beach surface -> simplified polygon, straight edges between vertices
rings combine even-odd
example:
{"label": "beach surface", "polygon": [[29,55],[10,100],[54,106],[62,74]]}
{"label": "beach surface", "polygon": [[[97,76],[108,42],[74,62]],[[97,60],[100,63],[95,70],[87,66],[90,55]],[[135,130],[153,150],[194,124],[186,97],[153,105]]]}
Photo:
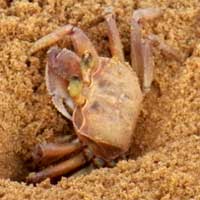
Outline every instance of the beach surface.
{"label": "beach surface", "polygon": [[[122,199],[132,200],[137,199],[160,199],[164,200],[171,199],[200,199],[200,87],[200,9],[198,0],[122,0],[116,1],[113,5],[127,61],[130,61],[130,32],[131,18],[133,11],[139,8],[156,7],[163,9],[163,14],[157,19],[143,22],[143,37],[153,33],[157,35],[167,44],[173,47],[183,57],[181,61],[166,57],[157,47],[153,48],[155,66],[154,79],[150,93],[146,95],[134,135],[133,142],[131,149],[132,155],[130,160],[119,162],[116,167],[94,170],[89,174],[76,177],[63,177],[56,185],[52,185],[48,180],[36,186],[28,185],[23,182],[28,173],[33,169],[31,158],[31,152],[34,146],[40,142],[51,141],[56,137],[69,134],[73,131],[71,124],[56,111],[47,92],[44,78],[47,48],[29,57],[29,50],[35,41],[59,27],[66,24],[72,24],[81,28],[88,36],[96,47],[100,55],[109,56],[108,40],[106,27],[104,22],[100,20],[105,7],[111,5],[113,1],[99,0],[95,1],[91,0],[30,0],[18,1],[0,0],[0,195],[0,199],[17,200],[30,199],[34,200],[45,199],[84,199],[90,200],[107,199],[111,200]],[[66,38],[57,45],[64,47],[69,43]]]}

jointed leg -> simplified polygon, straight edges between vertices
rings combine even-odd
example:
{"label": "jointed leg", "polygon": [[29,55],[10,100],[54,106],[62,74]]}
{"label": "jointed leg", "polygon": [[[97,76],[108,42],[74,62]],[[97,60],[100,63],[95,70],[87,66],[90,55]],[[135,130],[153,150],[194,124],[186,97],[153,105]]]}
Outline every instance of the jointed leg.
{"label": "jointed leg", "polygon": [[179,52],[170,46],[168,45],[157,36],[157,35],[152,34],[148,36],[148,38],[152,44],[154,46],[158,47],[167,58],[172,58],[178,61],[182,61],[183,59],[183,55]]}
{"label": "jointed leg", "polygon": [[78,141],[73,141],[71,142],[69,144],[69,142],[61,144],[57,143],[39,144],[40,145],[36,146],[32,154],[33,156],[34,163],[35,163],[38,165],[44,165],[49,164],[55,161],[60,159],[65,156],[69,155],[82,149],[83,147],[83,145]]}
{"label": "jointed leg", "polygon": [[139,78],[141,86],[143,85],[143,76],[144,72],[143,65],[142,45],[142,43],[141,30],[139,25],[137,21],[133,19],[132,21],[131,32],[131,62],[132,66]]}
{"label": "jointed leg", "polygon": [[39,172],[30,174],[27,178],[27,182],[32,183],[37,183],[42,181],[47,178],[52,178],[63,175],[72,171],[83,165],[87,162],[83,153],[79,153],[79,154],[75,156],[68,160],[62,162],[54,166],[51,166]]}
{"label": "jointed leg", "polygon": [[109,7],[105,12],[105,18],[107,25],[108,29],[108,33],[110,45],[111,52],[112,56],[115,56],[119,58],[119,60],[123,62],[124,60],[124,56],[122,44],[120,38],[119,32],[117,28],[116,23],[113,12],[112,13],[112,8]]}
{"label": "jointed leg", "polygon": [[97,65],[98,61],[98,55],[96,50],[92,43],[89,39],[84,33],[82,30],[76,27],[74,27],[73,30],[73,34],[71,36],[72,42],[75,49],[77,53],[81,58],[87,53],[89,53],[91,55],[94,62],[94,65]]}
{"label": "jointed leg", "polygon": [[[27,182],[31,183],[35,183],[40,182],[47,178],[52,178],[66,174],[71,172],[84,165],[85,163],[90,162],[93,157],[93,153],[89,149],[82,147],[80,143],[76,142],[75,145],[71,144],[69,144],[64,148],[58,146],[54,146],[54,149],[52,149],[47,146],[43,149],[45,154],[45,158],[54,158],[60,154],[63,156],[70,156],[71,152],[73,154],[68,160],[61,162],[57,164],[44,169],[45,170],[40,171],[36,173],[31,173],[27,178]],[[80,150],[81,148],[81,152],[79,153],[77,151]],[[79,154],[73,155],[76,153],[78,153]]]}
{"label": "jointed leg", "polygon": [[143,45],[142,46],[143,63],[143,71],[144,69],[143,74],[144,72],[143,81],[143,92],[146,93],[150,90],[151,84],[153,80],[153,77],[154,65],[152,51],[150,43],[150,41],[146,40],[145,40]]}
{"label": "jointed leg", "polygon": [[71,25],[67,25],[62,27],[61,27],[56,30],[53,32],[43,37],[34,43],[30,50],[30,55],[40,50],[50,46],[54,44],[66,36],[70,36],[71,39],[74,47],[76,50],[79,56],[81,57],[87,52],[91,54],[95,62],[96,65],[98,60],[98,55],[93,45],[89,39],[83,32],[82,30],[78,28]]}
{"label": "jointed leg", "polygon": [[[83,67],[81,67],[82,73],[84,73],[83,80],[84,82],[89,83],[90,79],[89,74],[93,67],[98,67],[99,61],[98,54],[93,45],[89,39],[83,32],[82,30],[78,28],[71,25],[67,25],[57,29],[57,30],[47,35],[35,42],[30,50],[30,55],[42,49],[54,44],[66,36],[70,36],[71,39],[74,47],[79,57],[82,58],[83,62]],[[87,64],[89,60],[89,67]]]}
{"label": "jointed leg", "polygon": [[135,70],[140,80],[140,83],[143,91],[147,91],[151,84],[153,77],[153,62],[151,52],[151,45],[147,40],[143,41],[142,40],[140,22],[143,19],[153,19],[161,15],[162,13],[160,9],[154,8],[149,8],[145,9],[140,9],[136,10],[133,14],[132,20],[131,35],[131,61],[133,69]]}
{"label": "jointed leg", "polygon": [[136,72],[140,80],[141,85],[144,92],[148,91],[151,85],[151,83],[153,79],[153,71],[154,65],[151,51],[151,47],[152,45],[157,46],[163,52],[165,56],[174,58],[175,59],[179,61],[183,60],[182,59],[182,55],[159,39],[159,37],[155,35],[150,35],[147,39],[143,40],[142,39],[141,33],[140,22],[143,20],[150,20],[155,18],[161,15],[162,14],[162,10],[157,8],[149,8],[145,9],[140,9],[136,10],[133,14],[132,20],[131,35],[131,52],[132,66]]}
{"label": "jointed leg", "polygon": [[56,30],[53,32],[43,37],[35,42],[31,48],[29,52],[30,54],[31,55],[40,50],[53,45],[67,35],[73,34],[72,33],[73,26],[71,25],[67,25],[62,27],[61,27]]}
{"label": "jointed leg", "polygon": [[132,18],[133,16],[133,20],[134,20],[138,23],[143,20],[152,20],[158,17],[163,13],[161,9],[159,8],[153,8],[149,7],[151,8],[138,9],[135,11],[134,12]]}

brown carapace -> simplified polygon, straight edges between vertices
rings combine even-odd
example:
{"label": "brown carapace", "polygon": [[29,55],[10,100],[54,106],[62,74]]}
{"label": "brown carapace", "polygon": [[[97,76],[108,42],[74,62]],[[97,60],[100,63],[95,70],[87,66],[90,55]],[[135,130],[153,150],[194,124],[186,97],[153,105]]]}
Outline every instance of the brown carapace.
{"label": "brown carapace", "polygon": [[[112,58],[100,57],[88,37],[78,28],[71,25],[64,26],[36,41],[30,50],[30,54],[52,45],[64,37],[69,36],[77,54],[66,48],[62,49],[55,46],[49,49],[47,54],[46,77],[46,83],[48,91],[52,98],[53,103],[59,112],[73,123],[77,138],[70,142],[54,144],[39,144],[35,149],[33,153],[33,157],[36,163],[50,163],[62,159],[62,162],[55,164],[36,173],[32,173],[28,176],[27,181],[35,183],[43,180],[48,177],[51,178],[63,175],[71,172],[87,163],[92,162],[99,166],[112,166],[113,161],[121,157],[127,153],[130,147],[134,130],[141,107],[144,94],[149,91],[153,78],[153,60],[151,46],[155,44],[167,54],[179,59],[176,52],[165,44],[156,36],[152,35],[144,39],[141,36],[140,21],[146,19],[152,19],[161,15],[162,11],[156,8],[138,9],[133,14],[131,24],[131,66],[125,61],[121,42],[114,15],[111,8],[107,8],[104,16],[108,29],[108,33]],[[62,157],[68,157],[64,162]]]}

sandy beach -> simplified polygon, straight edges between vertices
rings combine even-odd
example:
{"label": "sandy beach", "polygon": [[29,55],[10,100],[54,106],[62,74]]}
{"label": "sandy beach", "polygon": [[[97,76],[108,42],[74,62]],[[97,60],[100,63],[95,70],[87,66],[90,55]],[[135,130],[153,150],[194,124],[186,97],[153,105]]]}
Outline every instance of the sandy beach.
{"label": "sandy beach", "polygon": [[[113,5],[117,18],[117,23],[121,36],[126,58],[130,61],[130,24],[133,11],[139,8],[156,7],[163,9],[163,15],[152,21],[144,21],[142,31],[144,37],[152,33],[157,35],[176,50],[183,58],[181,62],[171,58],[166,58],[158,48],[153,48],[155,65],[154,80],[150,92],[146,95],[134,134],[133,143],[131,147],[132,156],[130,160],[119,162],[116,167],[93,170],[90,174],[77,177],[64,177],[55,185],[51,185],[49,180],[35,186],[24,183],[25,178],[33,168],[31,161],[31,151],[36,144],[46,141],[52,141],[56,137],[69,134],[73,131],[70,123],[56,111],[47,92],[44,78],[47,48],[29,57],[29,50],[35,41],[59,27],[66,24],[72,24],[81,28],[88,36],[96,47],[100,55],[109,56],[108,40],[106,27],[104,22],[97,20],[101,17],[105,7],[112,4],[113,1],[97,0],[95,4],[93,0],[26,0],[22,1],[16,0],[12,1],[0,0],[0,198],[9,200],[36,199],[77,199],[94,200],[107,199],[111,200],[122,199],[132,200],[136,199],[159,200],[176,199],[187,200],[200,199],[200,73],[200,9],[198,0],[124,0],[116,1]],[[58,45],[63,48],[68,44],[68,40],[62,40]]]}

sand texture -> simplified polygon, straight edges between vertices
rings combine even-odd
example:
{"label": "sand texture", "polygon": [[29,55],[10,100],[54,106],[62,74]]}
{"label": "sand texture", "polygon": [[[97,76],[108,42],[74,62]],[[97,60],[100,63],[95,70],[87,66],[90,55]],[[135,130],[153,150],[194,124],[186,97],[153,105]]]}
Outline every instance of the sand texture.
{"label": "sand texture", "polygon": [[[200,55],[200,9],[198,0],[120,0],[115,2],[114,7],[117,17],[117,22],[127,59],[129,59],[130,49],[130,21],[133,9],[149,7],[159,7],[163,9],[163,15],[157,19],[143,24],[143,36],[154,33],[178,51],[183,58],[182,62],[167,58],[156,48],[153,49],[155,61],[154,81],[150,93],[145,97],[142,109],[134,135],[134,140],[132,146],[132,160],[119,162],[115,168],[110,169],[106,168],[95,170],[88,175],[75,178],[64,178],[56,185],[52,185],[47,181],[36,187],[23,183],[24,178],[32,168],[30,160],[32,148],[38,143],[44,141],[50,141],[57,136],[68,134],[72,131],[71,125],[56,111],[46,90],[44,75],[46,56],[46,49],[36,53],[28,59],[29,50],[33,42],[62,25],[70,23],[81,27],[93,42],[100,55],[109,56],[108,41],[105,23],[99,20],[106,5],[108,5],[113,1],[99,0],[95,1],[91,0],[16,0],[12,1],[0,0],[0,179],[0,198],[20,200],[25,199],[74,199],[99,199],[113,200],[120,199],[160,199],[164,200],[171,199],[181,200],[200,199]],[[63,40],[58,44],[62,47],[66,46],[68,40]]]}

